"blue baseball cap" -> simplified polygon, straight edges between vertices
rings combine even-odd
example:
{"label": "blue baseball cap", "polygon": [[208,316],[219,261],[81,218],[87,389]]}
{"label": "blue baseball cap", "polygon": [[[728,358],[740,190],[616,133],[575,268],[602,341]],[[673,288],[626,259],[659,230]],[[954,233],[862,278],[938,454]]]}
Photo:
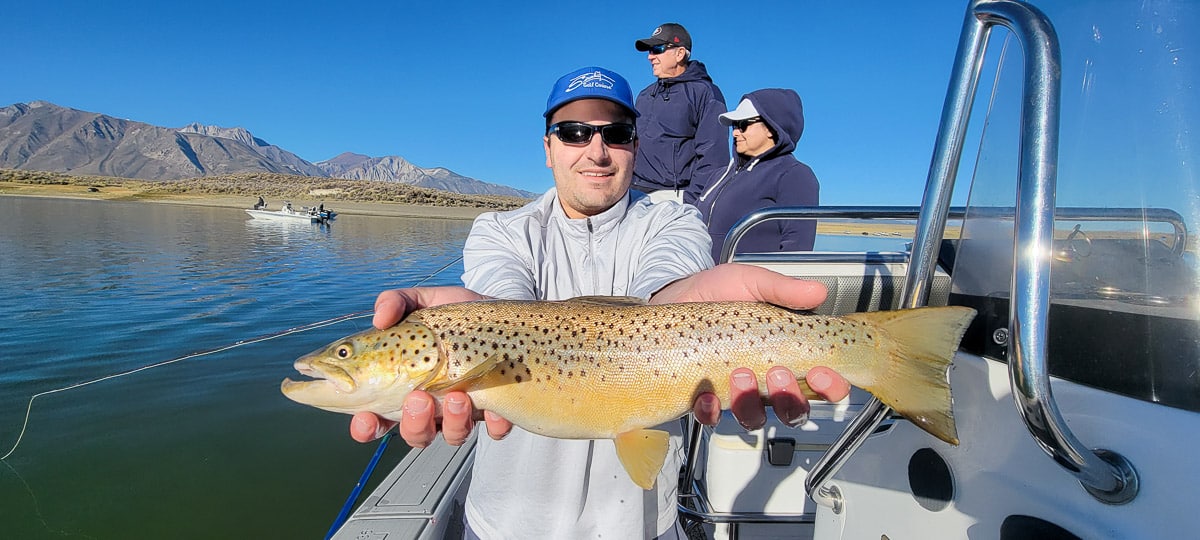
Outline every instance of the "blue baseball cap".
{"label": "blue baseball cap", "polygon": [[556,109],[570,102],[581,99],[592,98],[609,100],[624,107],[636,117],[639,116],[633,101],[632,91],[627,81],[617,73],[604,68],[592,66],[578,69],[559,78],[555,84],[549,96],[543,117],[549,118]]}

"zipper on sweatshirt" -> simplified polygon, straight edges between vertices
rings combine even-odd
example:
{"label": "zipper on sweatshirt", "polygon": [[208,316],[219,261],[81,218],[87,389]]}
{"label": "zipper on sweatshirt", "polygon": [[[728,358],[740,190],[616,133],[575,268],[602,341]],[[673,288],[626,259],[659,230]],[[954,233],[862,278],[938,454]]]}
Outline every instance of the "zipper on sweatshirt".
{"label": "zipper on sweatshirt", "polygon": [[596,291],[600,290],[598,280],[599,272],[597,267],[597,263],[594,226],[590,216],[585,218],[588,234],[588,257],[590,262],[589,269],[592,279],[592,290]]}
{"label": "zipper on sweatshirt", "polygon": [[720,194],[728,187],[727,178],[731,183],[739,173],[751,171],[754,166],[759,162],[759,158],[754,158],[741,167],[729,173],[732,168],[732,161],[725,174],[704,193],[698,200],[700,203],[706,201],[709,196],[713,196],[713,200],[708,213],[705,219],[705,225],[710,226],[713,218],[716,214],[716,204],[718,203]]}

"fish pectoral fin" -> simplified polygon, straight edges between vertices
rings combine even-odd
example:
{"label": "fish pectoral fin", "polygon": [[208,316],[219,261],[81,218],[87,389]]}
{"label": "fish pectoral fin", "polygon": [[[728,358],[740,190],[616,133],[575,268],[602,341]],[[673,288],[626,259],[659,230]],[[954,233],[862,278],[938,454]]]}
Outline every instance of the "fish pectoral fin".
{"label": "fish pectoral fin", "polygon": [[662,469],[668,450],[669,434],[665,431],[644,429],[620,434],[615,439],[616,452],[620,461],[635,484],[647,490],[652,489],[658,474]]}
{"label": "fish pectoral fin", "polygon": [[457,376],[446,376],[443,374],[421,386],[420,389],[430,392],[440,391],[456,387],[480,378],[486,375],[495,369],[499,364],[499,357],[495,355],[491,355],[472,366],[469,369]]}
{"label": "fish pectoral fin", "polygon": [[636,306],[647,305],[646,301],[638,297],[626,296],[580,296],[563,301],[570,302],[606,306],[620,307],[629,306]]}

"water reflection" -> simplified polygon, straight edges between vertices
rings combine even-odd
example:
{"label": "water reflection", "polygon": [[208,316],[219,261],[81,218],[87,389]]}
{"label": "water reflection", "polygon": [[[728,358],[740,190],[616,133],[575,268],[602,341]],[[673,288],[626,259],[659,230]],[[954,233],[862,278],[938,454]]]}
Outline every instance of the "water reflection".
{"label": "water reflection", "polygon": [[[0,274],[0,339],[7,353],[0,355],[0,447],[12,445],[30,395],[371,307],[378,291],[413,284],[458,257],[471,222],[341,216],[331,228],[313,224],[257,223],[240,210],[151,204],[0,197],[0,212],[10,220],[0,231],[3,270]],[[35,403],[28,434],[0,474],[0,537],[41,538],[48,531],[97,538],[150,537],[244,537],[250,529],[270,538],[310,537],[322,534],[372,449],[344,438],[346,419],[290,403],[277,390],[295,358],[341,336],[364,328],[370,321],[353,321],[49,396]],[[459,284],[460,262],[435,276],[431,284]],[[306,471],[304,485],[281,488],[297,471]],[[255,508],[253,520],[221,509]]]}

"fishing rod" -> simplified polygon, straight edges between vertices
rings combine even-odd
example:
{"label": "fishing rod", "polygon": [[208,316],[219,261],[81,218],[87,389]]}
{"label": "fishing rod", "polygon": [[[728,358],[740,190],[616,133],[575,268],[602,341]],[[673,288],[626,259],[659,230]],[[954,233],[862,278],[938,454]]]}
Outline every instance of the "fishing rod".
{"label": "fishing rod", "polygon": [[[122,377],[191,359],[210,355],[257,343],[271,340],[286,336],[305,332],[348,321],[372,316],[374,311],[360,311],[316,322],[306,324],[278,332],[267,334],[218,347],[188,354],[168,360],[147,365],[54,389],[37,393],[30,397],[22,425],[17,438],[11,449],[0,458],[0,462],[7,460],[18,448],[28,428],[33,404],[37,398],[63,392]],[[461,255],[407,288],[416,287],[438,275],[462,259]]]}

